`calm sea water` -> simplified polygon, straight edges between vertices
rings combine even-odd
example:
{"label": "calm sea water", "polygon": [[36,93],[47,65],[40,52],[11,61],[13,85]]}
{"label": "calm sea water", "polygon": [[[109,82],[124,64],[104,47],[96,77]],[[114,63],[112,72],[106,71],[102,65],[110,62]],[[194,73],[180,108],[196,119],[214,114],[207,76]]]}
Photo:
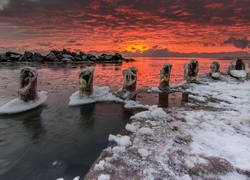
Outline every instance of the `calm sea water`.
{"label": "calm sea water", "polygon": [[[48,99],[45,104],[33,110],[15,115],[0,115],[0,180],[6,180],[17,179],[34,180],[55,179],[59,178],[72,179],[77,176],[83,177],[103,149],[107,147],[108,143],[107,139],[109,134],[116,134],[123,130],[125,126],[129,121],[130,116],[134,114],[135,110],[128,110],[124,109],[122,104],[114,103],[98,103],[73,107],[68,107],[69,98],[77,89],[78,72],[82,69],[89,66],[94,66],[95,70],[94,79],[94,85],[101,86],[109,86],[113,92],[121,88],[123,83],[122,74],[122,70],[131,66],[138,68],[138,79],[137,88],[141,95],[137,100],[145,104],[157,104],[159,94],[149,94],[145,93],[149,88],[158,86],[159,80],[159,73],[162,67],[166,63],[173,64],[170,83],[175,84],[183,81],[184,64],[190,60],[186,58],[159,58],[155,59],[151,58],[135,58],[137,62],[132,62],[120,64],[98,64],[94,65],[76,64],[48,64],[44,65],[30,64],[0,64],[1,77],[0,86],[0,106],[17,97],[17,91],[20,68],[27,66],[31,66],[37,68],[39,73],[38,78],[38,89],[43,90],[48,92]],[[198,59],[200,66],[199,74],[208,73],[210,65],[214,59]],[[221,67],[221,71],[225,71],[232,60],[219,60]],[[170,98],[169,107],[173,106],[176,102]]]}

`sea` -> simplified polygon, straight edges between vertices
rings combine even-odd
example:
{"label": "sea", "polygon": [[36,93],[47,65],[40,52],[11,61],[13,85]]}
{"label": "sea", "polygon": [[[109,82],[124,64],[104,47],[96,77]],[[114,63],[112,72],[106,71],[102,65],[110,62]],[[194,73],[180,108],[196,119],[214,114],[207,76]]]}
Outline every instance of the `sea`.
{"label": "sea", "polygon": [[[170,85],[182,83],[184,74],[184,64],[193,59],[199,60],[199,74],[209,73],[211,63],[217,60],[220,64],[220,72],[226,72],[230,63],[233,59],[186,58],[156,57],[158,58],[146,57],[133,57],[137,61],[118,63],[81,64],[69,63],[65,64],[53,63],[47,64],[25,63],[0,63],[0,106],[17,97],[20,70],[24,67],[35,67],[38,71],[38,91],[47,91],[49,97],[44,104],[32,110],[26,112],[10,115],[0,115],[0,179],[3,180],[50,180],[62,178],[66,180],[78,177],[82,180],[100,154],[109,144],[108,139],[109,134],[117,134],[124,131],[126,124],[131,122],[130,117],[142,109],[125,109],[122,103],[110,102],[100,102],[77,106],[68,106],[69,98],[74,92],[78,91],[78,73],[85,68],[90,66],[94,67],[94,86],[109,86],[112,93],[117,91],[123,86],[123,81],[122,70],[132,66],[138,68],[137,79],[137,90],[138,94],[136,100],[144,104],[152,105],[159,104],[160,98],[159,94],[147,92],[153,87],[157,87],[159,83],[159,77],[160,71],[164,64],[172,64],[172,68],[170,81]],[[169,100],[165,108],[179,106],[181,101],[176,98]],[[245,63],[250,63],[250,60],[246,60]]]}

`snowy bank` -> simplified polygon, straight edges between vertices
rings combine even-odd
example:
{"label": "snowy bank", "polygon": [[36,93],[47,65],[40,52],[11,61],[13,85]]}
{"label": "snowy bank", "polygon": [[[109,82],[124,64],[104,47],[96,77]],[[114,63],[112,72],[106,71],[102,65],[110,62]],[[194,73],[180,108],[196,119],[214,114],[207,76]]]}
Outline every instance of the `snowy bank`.
{"label": "snowy bank", "polygon": [[186,85],[182,91],[189,94],[188,102],[184,103],[182,107],[163,109],[156,106],[152,106],[146,111],[138,113],[131,117],[132,123],[126,126],[126,132],[121,135],[110,135],[109,140],[111,143],[109,147],[105,149],[90,170],[85,179],[178,179],[182,180],[195,179],[250,179],[250,95],[250,81],[242,82],[232,79],[226,75],[222,75],[221,80],[217,81],[205,77],[198,79],[200,83]]}

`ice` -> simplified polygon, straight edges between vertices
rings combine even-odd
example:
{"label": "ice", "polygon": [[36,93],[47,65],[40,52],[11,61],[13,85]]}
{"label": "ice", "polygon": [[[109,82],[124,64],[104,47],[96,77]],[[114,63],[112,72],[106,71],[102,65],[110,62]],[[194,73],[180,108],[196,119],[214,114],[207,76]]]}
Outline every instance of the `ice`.
{"label": "ice", "polygon": [[70,99],[69,106],[73,106],[86,104],[103,101],[107,101],[124,102],[121,99],[115,96],[111,93],[110,92],[110,88],[108,86],[104,86],[100,87],[94,86],[93,89],[93,94],[89,96],[82,96],[82,98],[79,94],[79,91],[76,92],[71,95]]}
{"label": "ice", "polygon": [[230,70],[230,74],[235,77],[239,78],[243,78],[246,77],[246,73],[248,73],[244,70]]}
{"label": "ice", "polygon": [[108,140],[111,142],[115,142],[118,146],[122,146],[127,147],[133,144],[132,143],[130,140],[130,137],[128,136],[121,136],[117,135],[119,136],[115,136],[111,134],[110,133]]}
{"label": "ice", "polygon": [[220,77],[220,73],[218,72],[214,73],[213,73],[210,75],[214,78],[219,78]]}
{"label": "ice", "polygon": [[80,176],[78,176],[73,179],[74,180],[80,180]]}
{"label": "ice", "polygon": [[[117,145],[111,148],[105,158],[106,162],[101,171],[96,171],[97,175],[104,174],[110,174],[110,179],[174,179],[178,180],[201,179],[249,179],[250,165],[250,98],[249,94],[250,90],[250,81],[246,81],[242,82],[228,76],[228,81],[223,81],[225,75],[221,73],[221,80],[215,81],[210,78],[205,81],[198,84],[189,84],[185,86],[185,92],[190,93],[189,98],[195,100],[192,104],[188,103],[183,106],[179,107],[164,109],[155,106],[149,106],[147,110],[138,113],[131,117],[132,123],[126,125],[126,130],[133,133],[126,133],[127,136],[115,135],[109,135],[109,141],[117,143]],[[130,173],[132,171],[137,173]]]}
{"label": "ice", "polygon": [[147,91],[149,92],[163,92],[158,88],[160,87],[152,87],[152,88]]}
{"label": "ice", "polygon": [[138,130],[138,127],[135,126],[131,124],[127,124],[125,128],[127,131],[134,133]]}
{"label": "ice", "polygon": [[94,86],[93,89],[93,94],[89,96],[84,95],[82,96],[79,95],[79,91],[76,92],[71,95],[70,98],[69,106],[74,106],[88,104],[98,102],[117,102],[124,103],[124,108],[129,109],[140,108],[147,109],[151,106],[145,105],[143,105],[136,101],[130,100],[123,100],[116,96],[110,92],[110,88],[107,86],[97,87],[99,86]]}
{"label": "ice", "polygon": [[149,154],[149,153],[145,148],[141,148],[137,150],[139,151],[138,152],[139,154],[142,158],[146,158]]}
{"label": "ice", "polygon": [[18,98],[12,100],[1,107],[0,108],[0,114],[13,114],[23,112],[28,110],[33,109],[37,107],[46,101],[47,97],[47,92],[43,91],[39,92],[38,93],[38,99],[34,101],[25,102],[22,100],[21,100]]}
{"label": "ice", "polygon": [[106,174],[101,174],[98,178],[98,180],[110,180],[110,175]]}
{"label": "ice", "polygon": [[94,169],[99,170],[104,170],[105,161],[103,160],[102,160],[97,164],[95,164]]}
{"label": "ice", "polygon": [[153,135],[153,130],[149,128],[145,127],[142,127],[144,128],[140,128],[138,131],[138,134],[145,135]]}

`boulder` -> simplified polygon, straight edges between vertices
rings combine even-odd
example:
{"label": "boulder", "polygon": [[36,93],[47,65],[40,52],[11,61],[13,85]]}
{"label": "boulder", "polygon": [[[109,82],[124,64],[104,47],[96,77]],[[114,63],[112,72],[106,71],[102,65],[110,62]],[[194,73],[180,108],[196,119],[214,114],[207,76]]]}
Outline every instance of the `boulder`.
{"label": "boulder", "polygon": [[24,57],[25,55],[27,59],[32,59],[33,53],[29,51],[25,51],[24,53]]}
{"label": "boulder", "polygon": [[57,57],[56,56],[53,52],[50,52],[47,56],[46,54],[45,61],[48,62],[53,62],[58,61]]}
{"label": "boulder", "polygon": [[35,52],[32,57],[32,61],[37,62],[43,62],[44,58],[40,53]]}
{"label": "boulder", "polygon": [[236,61],[232,61],[228,69],[228,72],[231,76],[236,78],[240,80],[244,80],[247,74],[244,61],[243,60],[238,58]]}

